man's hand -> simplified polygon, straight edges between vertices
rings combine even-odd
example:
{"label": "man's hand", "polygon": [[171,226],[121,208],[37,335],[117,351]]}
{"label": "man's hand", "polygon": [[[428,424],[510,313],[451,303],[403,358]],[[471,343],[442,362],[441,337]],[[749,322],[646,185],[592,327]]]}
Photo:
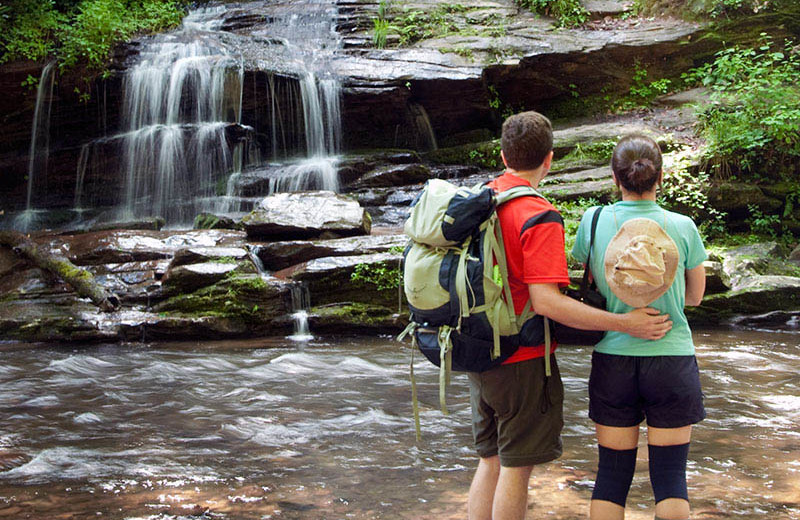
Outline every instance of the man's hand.
{"label": "man's hand", "polygon": [[660,339],[672,328],[672,322],[667,314],[660,314],[659,310],[647,307],[636,309],[624,315],[624,332],[630,335],[641,339],[652,340]]}

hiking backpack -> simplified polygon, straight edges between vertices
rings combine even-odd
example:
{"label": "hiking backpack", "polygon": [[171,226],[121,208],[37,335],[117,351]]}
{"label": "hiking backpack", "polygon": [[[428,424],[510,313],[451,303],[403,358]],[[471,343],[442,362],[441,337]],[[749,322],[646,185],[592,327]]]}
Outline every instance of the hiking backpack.
{"label": "hiking backpack", "polygon": [[[525,344],[546,344],[546,369],[549,376],[549,325],[546,318],[536,320],[529,299],[521,316],[515,314],[508,277],[505,249],[496,211],[498,206],[522,196],[543,197],[531,186],[518,186],[496,194],[489,186],[458,187],[444,180],[430,179],[413,204],[403,230],[411,239],[404,253],[404,289],[411,315],[410,324],[398,339],[410,334],[413,343],[427,359],[440,367],[440,405],[446,414],[445,390],[450,378],[450,371],[482,372],[500,365],[518,349],[522,330]],[[412,396],[418,431],[418,416],[412,354]]]}

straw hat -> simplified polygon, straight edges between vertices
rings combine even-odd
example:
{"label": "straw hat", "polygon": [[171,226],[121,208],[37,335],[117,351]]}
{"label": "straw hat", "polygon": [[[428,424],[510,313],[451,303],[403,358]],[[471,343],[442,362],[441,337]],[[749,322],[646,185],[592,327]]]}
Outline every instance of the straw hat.
{"label": "straw hat", "polygon": [[623,302],[633,307],[644,307],[657,299],[669,289],[675,277],[679,256],[676,244],[656,222],[647,218],[638,218],[625,221],[607,247],[604,259],[605,278],[612,292]]}

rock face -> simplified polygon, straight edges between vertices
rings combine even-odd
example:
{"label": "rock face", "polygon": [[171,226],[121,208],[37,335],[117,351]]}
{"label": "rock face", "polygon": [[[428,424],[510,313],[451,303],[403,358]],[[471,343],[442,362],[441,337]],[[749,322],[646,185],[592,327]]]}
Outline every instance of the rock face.
{"label": "rock face", "polygon": [[279,240],[317,238],[324,236],[328,238],[369,234],[371,227],[370,217],[356,201],[348,197],[335,194],[331,192],[321,191],[317,192],[289,193],[276,194],[262,200],[258,208],[241,220],[249,238]]}
{"label": "rock face", "polygon": [[767,309],[791,312],[800,310],[800,269],[787,258],[787,253],[778,243],[761,243],[729,250],[721,254],[722,271],[719,277],[721,282],[728,290],[708,294],[698,308],[687,308],[687,316],[695,322],[717,324],[735,318],[740,325],[746,322],[736,317],[743,315],[761,314]]}

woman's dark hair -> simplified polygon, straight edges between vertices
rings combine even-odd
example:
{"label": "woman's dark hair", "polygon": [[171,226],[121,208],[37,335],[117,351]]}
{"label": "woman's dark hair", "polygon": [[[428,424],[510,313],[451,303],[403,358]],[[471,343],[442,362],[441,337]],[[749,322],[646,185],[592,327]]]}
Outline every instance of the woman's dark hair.
{"label": "woman's dark hair", "polygon": [[542,114],[532,111],[528,111],[513,115],[506,119],[502,126],[501,147],[508,167],[517,170],[530,170],[538,168],[553,148],[552,123]]}
{"label": "woman's dark hair", "polygon": [[662,155],[658,144],[652,138],[642,135],[633,135],[622,138],[613,151],[611,166],[617,181],[627,190],[639,194],[651,190],[659,178],[662,168]]}

